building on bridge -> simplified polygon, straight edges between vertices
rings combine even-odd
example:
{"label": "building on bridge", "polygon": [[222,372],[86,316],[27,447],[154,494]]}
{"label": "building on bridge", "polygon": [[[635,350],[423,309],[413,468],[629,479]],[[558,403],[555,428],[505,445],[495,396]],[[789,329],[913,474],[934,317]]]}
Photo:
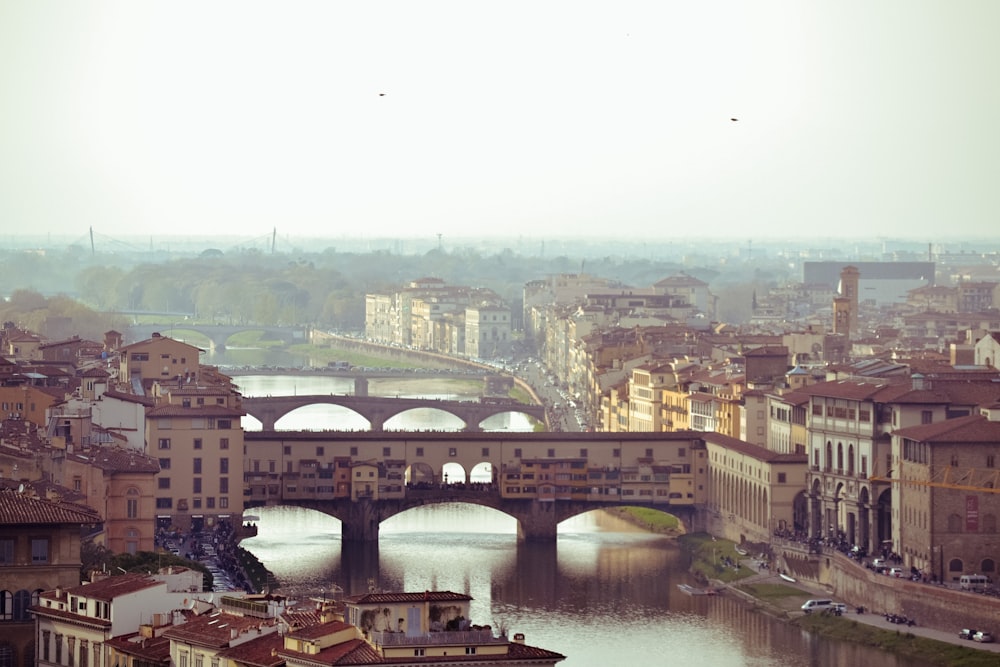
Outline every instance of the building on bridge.
{"label": "building on bridge", "polygon": [[[396,433],[248,432],[245,436],[244,487],[246,507],[293,503],[327,511],[345,522],[345,537],[350,539],[351,521],[365,521],[362,539],[377,539],[377,520],[374,515],[355,516],[360,505],[395,503],[393,512],[405,509],[408,503],[440,502],[449,497],[491,506],[515,515],[520,510],[532,515],[524,520],[537,520],[537,514],[556,503],[567,516],[603,506],[630,504],[661,507],[665,512],[685,511],[690,518],[707,500],[708,463],[703,435],[695,432],[613,435],[550,433]],[[528,537],[555,536],[555,523],[528,529]],[[488,471],[487,481],[476,482],[471,471]]]}

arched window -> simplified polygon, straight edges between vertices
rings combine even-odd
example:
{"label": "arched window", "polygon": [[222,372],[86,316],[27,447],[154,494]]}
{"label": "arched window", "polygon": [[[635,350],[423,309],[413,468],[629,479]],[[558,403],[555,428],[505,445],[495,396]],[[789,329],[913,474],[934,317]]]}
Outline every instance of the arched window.
{"label": "arched window", "polygon": [[838,442],[837,451],[837,471],[842,472],[844,468],[844,455],[843,444],[840,442]]}
{"label": "arched window", "polygon": [[10,621],[13,617],[13,597],[10,591],[2,590],[0,593],[0,621]]}
{"label": "arched window", "polygon": [[949,561],[949,572],[962,572],[964,568],[963,567],[963,561],[960,559],[953,559]]}
{"label": "arched window", "polygon": [[14,594],[13,607],[13,621],[30,621],[32,618],[28,610],[31,605],[31,593],[25,589],[21,589]]}
{"label": "arched window", "polygon": [[824,464],[824,468],[826,471],[830,471],[832,465],[833,455],[832,442],[827,440],[826,447],[826,458]]}
{"label": "arched window", "polygon": [[985,558],[981,563],[980,571],[983,573],[991,573],[995,571],[995,561],[989,558]]}
{"label": "arched window", "polygon": [[848,470],[848,475],[854,476],[855,472],[855,461],[854,448],[852,443],[848,448],[848,460],[847,464]]}

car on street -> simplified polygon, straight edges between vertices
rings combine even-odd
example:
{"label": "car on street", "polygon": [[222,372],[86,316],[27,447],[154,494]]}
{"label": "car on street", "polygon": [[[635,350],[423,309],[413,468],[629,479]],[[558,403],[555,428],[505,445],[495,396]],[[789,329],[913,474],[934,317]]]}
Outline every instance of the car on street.
{"label": "car on street", "polygon": [[963,628],[958,634],[959,639],[972,640],[974,636],[977,632],[975,629]]}
{"label": "car on street", "polygon": [[994,642],[994,638],[992,633],[985,631],[978,631],[972,636],[973,641],[984,643],[990,643]]}

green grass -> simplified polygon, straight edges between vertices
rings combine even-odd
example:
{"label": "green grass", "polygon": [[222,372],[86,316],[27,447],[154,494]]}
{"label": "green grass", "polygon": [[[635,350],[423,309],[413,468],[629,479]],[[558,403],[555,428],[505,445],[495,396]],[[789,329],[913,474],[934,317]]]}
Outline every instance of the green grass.
{"label": "green grass", "polygon": [[851,642],[882,649],[900,656],[916,658],[932,664],[950,667],[995,667],[999,662],[996,654],[917,636],[905,631],[890,631],[866,625],[846,618],[820,614],[809,614],[795,619],[793,623],[810,632],[827,638]]}
{"label": "green grass", "polygon": [[740,565],[737,569],[723,565],[726,557],[736,564],[743,557],[735,552],[735,544],[727,540],[716,539],[706,533],[692,533],[680,537],[679,542],[690,552],[692,560],[691,570],[699,579],[720,581],[724,583],[728,583],[742,579],[755,574],[754,570]]}
{"label": "green grass", "polygon": [[677,533],[680,529],[680,522],[677,517],[655,509],[639,507],[622,507],[606,510],[630,523],[656,533]]}
{"label": "green grass", "polygon": [[781,584],[743,584],[738,587],[755,598],[767,601],[771,601],[791,597],[803,597],[803,590]]}

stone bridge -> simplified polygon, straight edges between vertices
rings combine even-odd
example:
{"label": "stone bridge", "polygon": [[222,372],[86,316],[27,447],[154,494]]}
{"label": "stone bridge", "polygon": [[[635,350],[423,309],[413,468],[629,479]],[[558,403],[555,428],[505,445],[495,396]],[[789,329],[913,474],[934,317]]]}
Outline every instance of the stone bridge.
{"label": "stone bridge", "polygon": [[285,327],[270,325],[217,325],[197,324],[184,321],[172,324],[140,325],[130,325],[125,329],[126,342],[131,343],[151,338],[154,332],[178,340],[184,340],[183,332],[195,332],[209,339],[213,350],[224,350],[227,342],[234,334],[263,331],[263,338],[267,340],[280,340],[287,345],[308,342],[308,331],[303,327]]}
{"label": "stone bridge", "polygon": [[247,397],[242,399],[242,407],[250,415],[262,422],[262,431],[273,431],[278,420],[295,409],[310,405],[323,404],[339,405],[351,410],[368,420],[372,431],[382,432],[386,421],[397,415],[416,408],[431,408],[441,410],[457,417],[463,421],[465,431],[481,431],[481,422],[495,415],[513,412],[526,414],[545,424],[546,418],[544,406],[524,404],[502,400],[491,402],[457,401],[414,398],[393,398],[333,394],[321,395],[258,397]]}
{"label": "stone bridge", "polygon": [[303,507],[319,511],[339,519],[342,523],[342,540],[346,542],[377,542],[380,523],[395,515],[414,508],[446,503],[468,503],[494,508],[518,520],[518,541],[554,541],[557,536],[557,525],[563,521],[583,513],[603,508],[631,506],[652,508],[679,517],[687,532],[704,530],[704,508],[697,505],[671,505],[667,503],[648,503],[632,501],[593,501],[573,500],[543,501],[532,499],[504,499],[496,489],[486,490],[464,489],[457,486],[446,486],[440,489],[428,490],[407,489],[405,497],[400,499],[352,500],[348,498],[327,500],[315,499],[281,500],[281,504]]}

